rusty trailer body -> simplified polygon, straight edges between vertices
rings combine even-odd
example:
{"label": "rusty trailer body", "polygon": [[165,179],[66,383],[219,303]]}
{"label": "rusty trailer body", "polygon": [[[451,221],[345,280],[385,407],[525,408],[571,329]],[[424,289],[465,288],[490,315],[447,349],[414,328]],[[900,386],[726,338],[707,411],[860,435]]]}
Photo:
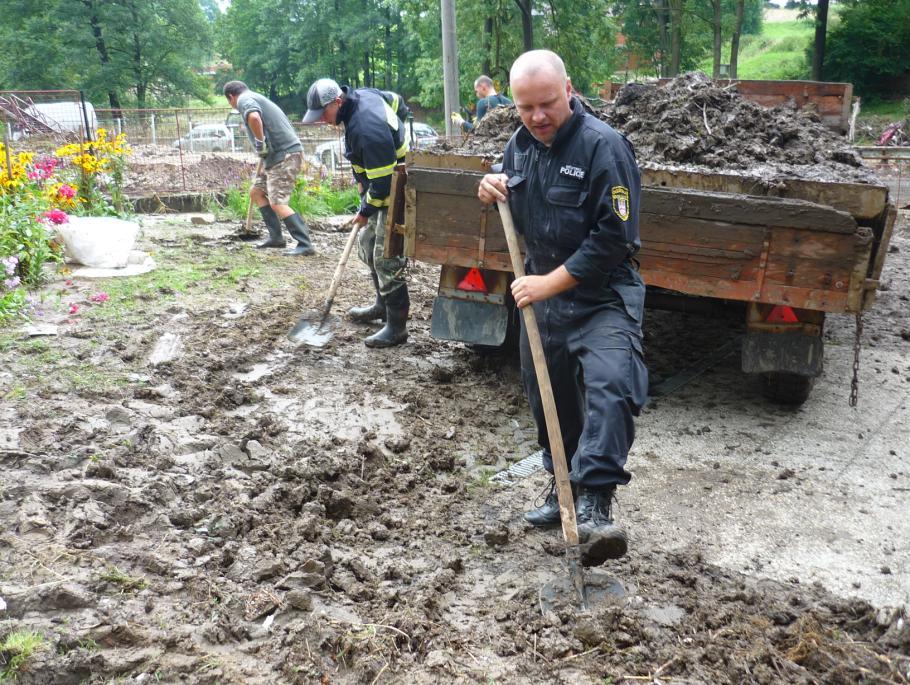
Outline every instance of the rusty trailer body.
{"label": "rusty trailer body", "polygon": [[[709,302],[738,303],[744,307],[748,332],[743,344],[743,371],[762,374],[769,398],[798,404],[807,398],[813,380],[822,370],[822,333],[825,313],[859,313],[872,305],[896,215],[886,186],[790,179],[769,184],[748,176],[645,167],[642,171],[643,183],[640,224],[642,247],[638,257],[648,290],[648,304],[671,308],[704,309]],[[483,207],[476,198],[478,180],[489,169],[489,160],[475,156],[421,151],[411,154],[407,183],[397,212],[390,213],[391,230],[401,236],[397,249],[411,258],[443,266],[439,298],[450,303],[434,307],[434,334],[459,339],[459,330],[470,334],[474,326],[453,320],[438,326],[435,317],[479,316],[491,306],[508,307],[509,254],[497,212]],[[465,270],[477,267],[493,285],[485,292],[460,293],[456,287]],[[501,336],[503,325],[478,328]],[[451,300],[473,301],[460,310]]]}

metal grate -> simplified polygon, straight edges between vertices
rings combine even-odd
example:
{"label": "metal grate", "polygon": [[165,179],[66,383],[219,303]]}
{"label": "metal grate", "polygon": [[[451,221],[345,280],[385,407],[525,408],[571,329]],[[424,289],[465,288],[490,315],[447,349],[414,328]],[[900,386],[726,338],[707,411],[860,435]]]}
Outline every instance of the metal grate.
{"label": "metal grate", "polygon": [[543,461],[542,463],[543,450],[540,450],[512,465],[507,469],[494,474],[490,479],[493,482],[497,482],[507,486],[513,485],[517,481],[526,478],[543,469]]}

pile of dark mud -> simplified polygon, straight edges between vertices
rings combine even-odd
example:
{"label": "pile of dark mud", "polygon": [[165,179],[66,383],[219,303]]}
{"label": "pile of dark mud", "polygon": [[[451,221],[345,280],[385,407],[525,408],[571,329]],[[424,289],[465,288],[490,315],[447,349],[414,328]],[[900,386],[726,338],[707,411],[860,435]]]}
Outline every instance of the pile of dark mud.
{"label": "pile of dark mud", "polygon": [[[680,76],[665,85],[630,83],[621,89],[614,101],[592,113],[626,135],[634,145],[641,166],[681,168],[694,171],[744,172],[767,179],[782,177],[843,182],[876,182],[876,178],[846,140],[826,127],[814,111],[797,109],[793,103],[766,108],[742,97],[733,86],[718,87],[705,74],[694,72]],[[486,116],[457,151],[498,157],[508,139],[521,122],[514,106],[495,109]]]}

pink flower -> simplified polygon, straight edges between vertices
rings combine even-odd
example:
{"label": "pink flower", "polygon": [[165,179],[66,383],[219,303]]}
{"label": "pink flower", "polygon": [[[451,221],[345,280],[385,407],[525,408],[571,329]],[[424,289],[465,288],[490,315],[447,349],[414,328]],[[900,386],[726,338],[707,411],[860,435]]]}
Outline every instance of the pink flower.
{"label": "pink flower", "polygon": [[71,199],[75,196],[76,192],[74,188],[68,184],[64,184],[60,186],[57,192],[59,196],[64,198]]}
{"label": "pink flower", "polygon": [[105,292],[101,292],[91,295],[89,299],[94,302],[99,303],[103,303],[109,300],[110,296]]}
{"label": "pink flower", "polygon": [[68,222],[68,215],[63,211],[59,209],[54,209],[43,213],[44,220],[45,220],[58,225]]}
{"label": "pink flower", "polygon": [[79,306],[76,304],[71,304],[69,308],[69,314],[75,314],[79,311]]}

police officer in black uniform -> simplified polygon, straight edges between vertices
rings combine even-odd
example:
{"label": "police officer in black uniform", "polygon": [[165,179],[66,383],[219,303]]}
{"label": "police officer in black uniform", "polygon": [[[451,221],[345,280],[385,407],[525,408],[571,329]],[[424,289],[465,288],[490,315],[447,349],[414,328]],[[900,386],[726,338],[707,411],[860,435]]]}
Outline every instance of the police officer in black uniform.
{"label": "police officer in black uniform", "polygon": [[[511,290],[518,307],[534,305],[554,392],[575,497],[580,542],[597,547],[589,551],[589,564],[620,557],[627,551],[627,534],[613,522],[611,506],[617,486],[629,483],[630,475],[624,468],[634,437],[634,419],[647,399],[647,372],[643,359],[641,328],[645,288],[633,257],[639,249],[640,176],[631,144],[609,125],[586,113],[573,93],[561,58],[548,50],[523,53],[512,66],[510,78],[513,97],[523,124],[506,145],[502,173],[484,176],[477,195],[484,204],[508,198],[518,232],[524,234],[527,276],[514,280]],[[554,473],[545,419],[525,329],[521,336],[522,381],[538,428],[538,440],[544,449],[544,467]],[[553,479],[543,505],[525,513],[526,520],[537,527],[559,524],[560,512]]]}

